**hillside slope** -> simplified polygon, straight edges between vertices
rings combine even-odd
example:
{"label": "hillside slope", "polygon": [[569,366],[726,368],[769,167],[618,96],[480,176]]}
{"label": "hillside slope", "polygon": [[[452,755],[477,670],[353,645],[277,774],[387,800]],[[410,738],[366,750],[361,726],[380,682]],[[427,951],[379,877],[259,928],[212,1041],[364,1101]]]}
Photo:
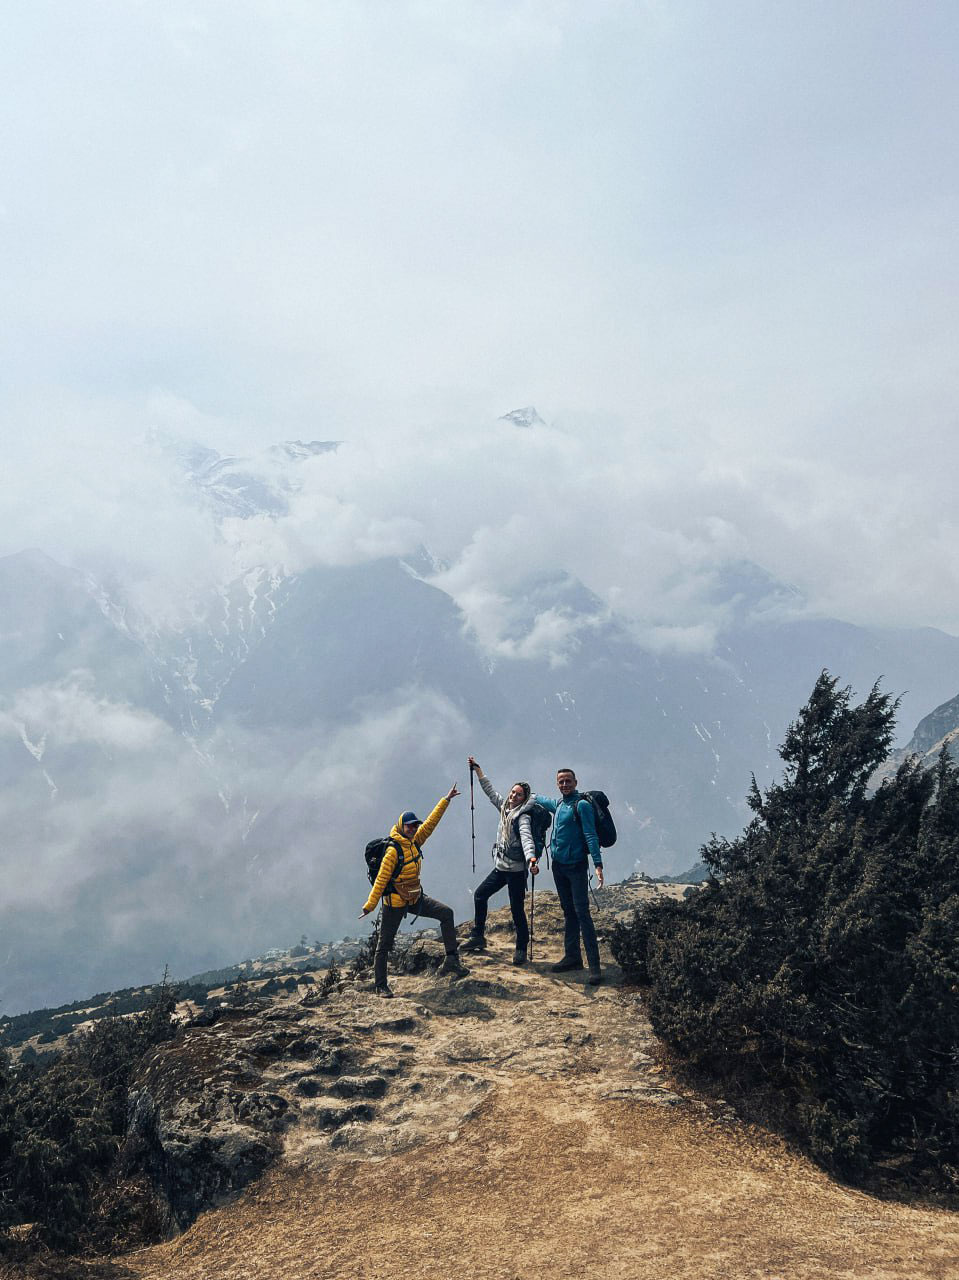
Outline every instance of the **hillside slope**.
{"label": "hillside slope", "polygon": [[[261,1074],[248,1098],[284,1098],[288,1104],[278,1157],[259,1180],[169,1242],[131,1255],[79,1266],[75,1274],[112,1280],[338,1280],[342,1277],[495,1280],[534,1276],[652,1280],[857,1277],[945,1280],[959,1274],[959,1213],[878,1200],[838,1184],[769,1135],[741,1124],[727,1106],[698,1097],[669,1078],[638,995],[610,984],[590,990],[580,974],[551,975],[548,965],[560,954],[559,912],[552,894],[537,893],[535,959],[530,969],[510,967],[511,942],[504,911],[492,916],[492,950],[471,960],[470,977],[455,983],[428,974],[395,978],[396,1000],[380,1001],[361,983],[349,982],[323,1002],[275,1001],[259,1025],[240,1019],[190,1030],[176,1052],[181,1067],[191,1035],[217,1053],[194,1053],[208,1089],[243,1037]],[[270,1058],[262,1037],[295,1024],[301,1048]],[[304,1041],[336,1048],[340,1070],[303,1059]],[[195,1087],[180,1070],[179,1123],[197,1103]],[[619,889],[601,895],[606,923],[627,896]],[[634,885],[631,896],[682,891]],[[157,1058],[149,1069],[155,1078],[172,1069]]]}

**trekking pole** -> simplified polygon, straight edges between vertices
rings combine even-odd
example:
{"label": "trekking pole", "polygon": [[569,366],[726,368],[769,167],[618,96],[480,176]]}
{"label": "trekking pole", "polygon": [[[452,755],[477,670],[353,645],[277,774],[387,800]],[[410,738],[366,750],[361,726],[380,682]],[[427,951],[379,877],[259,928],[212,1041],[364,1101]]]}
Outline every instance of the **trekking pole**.
{"label": "trekking pole", "polygon": [[472,870],[474,874],[476,869],[475,858],[475,814],[474,791],[474,767],[471,761],[469,766],[470,774],[470,794],[472,857]]}
{"label": "trekking pole", "polygon": [[531,875],[531,887],[530,926],[528,954],[531,962],[533,959],[534,925],[535,897],[535,875]]}
{"label": "trekking pole", "polygon": [[590,872],[588,881],[590,893],[593,899],[593,903],[598,911],[600,908],[595,892],[592,886],[593,873]]}

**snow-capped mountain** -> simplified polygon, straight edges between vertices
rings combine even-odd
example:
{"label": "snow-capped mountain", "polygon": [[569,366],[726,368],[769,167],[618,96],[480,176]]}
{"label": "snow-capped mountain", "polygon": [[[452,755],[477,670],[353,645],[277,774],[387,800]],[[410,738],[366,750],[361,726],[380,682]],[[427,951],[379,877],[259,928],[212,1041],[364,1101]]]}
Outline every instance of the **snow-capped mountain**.
{"label": "snow-capped mountain", "polygon": [[[502,648],[493,656],[479,645],[455,601],[437,585],[445,565],[424,547],[415,558],[387,557],[290,573],[262,564],[193,596],[174,624],[150,613],[119,581],[75,572],[32,550],[0,561],[0,806],[11,891],[5,913],[4,1008],[54,1002],[71,991],[156,977],[167,962],[175,972],[194,972],[246,947],[252,954],[287,936],[343,934],[365,893],[359,851],[405,807],[431,805],[455,778],[466,785],[466,754],[474,752],[499,786],[518,776],[550,791],[556,767],[574,766],[583,785],[603,787],[613,801],[621,840],[608,856],[612,874],[678,871],[692,864],[709,833],[739,831],[751,773],[763,783],[778,767],[776,748],[823,666],[864,694],[880,675],[888,691],[905,693],[902,720],[908,726],[955,692],[959,640],[930,629],[894,632],[801,618],[795,593],[748,564],[731,565],[715,587],[727,624],[711,653],[651,652],[627,624],[569,573],[533,574],[509,597]],[[276,519],[297,490],[299,469],[336,447],[332,442],[288,443],[251,459],[224,458],[207,448],[165,442],[164,455],[217,530],[224,521]],[[468,805],[455,803],[430,846],[428,884],[466,915],[470,888],[483,872],[495,816],[478,804],[475,876]],[[524,643],[545,618],[561,618],[574,640],[558,664]],[[69,977],[47,958],[68,955]]]}
{"label": "snow-capped mountain", "polygon": [[200,500],[207,502],[218,516],[233,516],[244,518],[256,515],[278,516],[287,513],[290,495],[298,490],[300,482],[296,464],[336,450],[341,441],[285,441],[250,457],[223,456],[213,449],[154,431],[149,438],[155,449],[180,471],[185,484],[192,487]]}
{"label": "snow-capped mountain", "polygon": [[510,422],[516,426],[526,429],[539,425],[546,425],[544,420],[539,414],[534,406],[528,406],[513,410],[502,416],[501,420]]}

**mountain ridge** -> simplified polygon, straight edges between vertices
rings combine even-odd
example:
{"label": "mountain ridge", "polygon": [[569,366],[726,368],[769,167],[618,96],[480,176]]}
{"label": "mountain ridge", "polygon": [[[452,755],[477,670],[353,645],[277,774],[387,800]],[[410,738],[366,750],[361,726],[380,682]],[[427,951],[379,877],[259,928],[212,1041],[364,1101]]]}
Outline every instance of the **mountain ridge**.
{"label": "mountain ridge", "polygon": [[[8,945],[0,996],[4,1009],[60,1004],[70,995],[156,974],[167,964],[183,973],[210,967],[216,955],[263,952],[275,936],[344,934],[358,891],[352,855],[405,807],[431,804],[476,753],[495,779],[511,773],[548,790],[558,763],[576,766],[582,783],[610,794],[622,836],[610,858],[619,872],[677,873],[690,866],[711,831],[734,836],[749,817],[745,801],[752,773],[767,781],[779,767],[776,749],[823,666],[864,694],[880,675],[893,692],[905,691],[901,717],[912,724],[955,693],[959,640],[931,629],[887,631],[805,616],[799,594],[748,562],[731,563],[713,582],[714,603],[726,620],[711,651],[649,649],[632,625],[565,569],[533,574],[502,596],[500,642],[486,647],[444,584],[447,566],[423,544],[415,555],[369,558],[357,564],[313,565],[294,573],[268,563],[248,566],[229,580],[186,589],[171,620],[115,575],[67,569],[39,551],[0,560],[0,605],[7,623],[0,637],[0,807],[11,865],[32,867],[31,877],[11,876],[14,894],[3,918]],[[434,842],[429,868],[434,890],[462,916],[470,911],[472,840],[465,808],[453,806]],[[307,467],[321,477],[334,441],[281,445],[254,467],[274,496],[292,493]],[[211,537],[247,520],[272,522],[268,503],[240,484],[251,512],[240,517],[211,492],[190,490],[210,516]],[[171,462],[186,485],[192,471],[234,461],[194,444]],[[56,938],[69,939],[73,991],[48,962]],[[477,830],[482,868],[492,819],[480,807]],[[58,868],[53,895],[36,890],[43,868]],[[130,885],[151,886],[132,903]]]}

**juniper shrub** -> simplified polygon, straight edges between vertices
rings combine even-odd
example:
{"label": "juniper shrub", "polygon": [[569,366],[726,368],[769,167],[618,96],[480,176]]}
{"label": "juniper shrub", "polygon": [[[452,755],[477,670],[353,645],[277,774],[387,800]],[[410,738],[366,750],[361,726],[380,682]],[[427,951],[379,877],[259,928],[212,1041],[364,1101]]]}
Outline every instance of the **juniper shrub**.
{"label": "juniper shrub", "polygon": [[747,800],[755,816],[737,840],[711,839],[702,852],[712,878],[687,901],[655,903],[617,931],[612,948],[627,974],[649,983],[649,1011],[655,1028],[686,1061],[735,1089],[773,1097],[785,1127],[825,1166],[847,1178],[865,1180],[883,1169],[925,1183],[959,1190],[959,769],[944,753],[932,773],[910,759],[874,790],[869,781],[890,752],[896,703],[875,687],[860,706],[824,671],[781,748],[784,777],[762,794],[754,781]]}

